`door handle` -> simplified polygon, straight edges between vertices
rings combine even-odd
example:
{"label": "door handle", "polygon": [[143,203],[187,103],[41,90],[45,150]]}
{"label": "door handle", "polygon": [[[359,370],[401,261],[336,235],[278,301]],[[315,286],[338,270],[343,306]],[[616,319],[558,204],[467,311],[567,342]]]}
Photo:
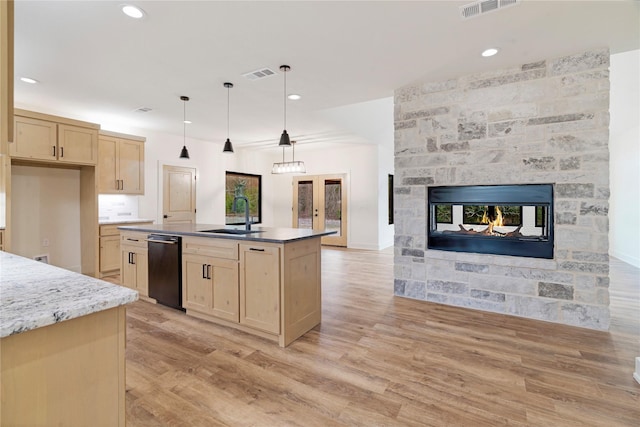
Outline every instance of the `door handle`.
{"label": "door handle", "polygon": [[128,262],[129,264],[133,264],[132,259],[132,252],[128,252]]}
{"label": "door handle", "polygon": [[133,264],[135,265],[136,264],[134,255],[136,255],[135,253],[131,253],[132,263]]}
{"label": "door handle", "polygon": [[61,158],[64,157],[64,147],[60,147],[60,156]]}
{"label": "door handle", "polygon": [[211,265],[207,265],[207,279],[211,279]]}
{"label": "door handle", "polygon": [[202,267],[202,278],[204,279],[208,278],[206,276],[206,269],[207,265],[205,264],[203,264]]}
{"label": "door handle", "polygon": [[56,155],[56,147],[55,145],[51,148],[53,148],[53,157],[57,156]]}
{"label": "door handle", "polygon": [[263,252],[266,250],[263,248],[251,248],[248,250],[253,251]]}
{"label": "door handle", "polygon": [[169,217],[169,216],[165,214],[164,213],[163,218],[165,218],[165,219]]}

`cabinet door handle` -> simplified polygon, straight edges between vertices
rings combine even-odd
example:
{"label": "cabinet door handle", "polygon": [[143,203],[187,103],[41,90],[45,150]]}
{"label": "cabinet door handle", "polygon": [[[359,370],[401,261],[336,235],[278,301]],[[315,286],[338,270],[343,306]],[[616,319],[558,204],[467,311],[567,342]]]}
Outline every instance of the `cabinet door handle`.
{"label": "cabinet door handle", "polygon": [[60,156],[61,158],[64,157],[64,147],[60,147]]}
{"label": "cabinet door handle", "polygon": [[207,279],[211,279],[211,265],[207,265]]}
{"label": "cabinet door handle", "polygon": [[134,264],[136,264],[135,260],[136,262],[135,256],[136,254],[135,253],[131,253],[132,260],[132,264],[136,265]]}
{"label": "cabinet door handle", "polygon": [[56,147],[55,145],[51,148],[53,148],[53,157],[57,156],[56,155]]}
{"label": "cabinet door handle", "polygon": [[205,264],[203,264],[202,267],[202,278],[204,279],[208,278],[206,276],[206,269],[207,265]]}
{"label": "cabinet door handle", "polygon": [[132,253],[130,252],[128,252],[128,263],[131,264],[132,264]]}
{"label": "cabinet door handle", "polygon": [[139,239],[137,239],[127,238],[126,240],[135,242],[139,242]]}
{"label": "cabinet door handle", "polygon": [[248,250],[253,251],[263,252],[266,250],[262,248],[251,248]]}

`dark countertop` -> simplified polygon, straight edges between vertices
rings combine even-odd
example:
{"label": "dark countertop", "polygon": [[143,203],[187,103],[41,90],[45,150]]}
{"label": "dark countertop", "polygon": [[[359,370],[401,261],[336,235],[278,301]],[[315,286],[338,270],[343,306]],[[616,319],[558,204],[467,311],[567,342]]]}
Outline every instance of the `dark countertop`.
{"label": "dark countertop", "polygon": [[126,219],[106,220],[99,220],[99,225],[125,224],[132,224],[146,222],[154,222],[154,220],[152,219],[130,218]]}
{"label": "dark countertop", "polygon": [[316,231],[308,229],[284,228],[279,228],[252,226],[251,230],[257,232],[249,234],[233,234],[211,233],[203,232],[203,230],[225,229],[232,230],[243,230],[245,226],[228,226],[216,224],[175,224],[171,225],[163,224],[153,224],[149,225],[130,225],[117,227],[120,230],[188,236],[228,239],[243,241],[268,242],[275,243],[284,243],[335,234],[337,231]]}

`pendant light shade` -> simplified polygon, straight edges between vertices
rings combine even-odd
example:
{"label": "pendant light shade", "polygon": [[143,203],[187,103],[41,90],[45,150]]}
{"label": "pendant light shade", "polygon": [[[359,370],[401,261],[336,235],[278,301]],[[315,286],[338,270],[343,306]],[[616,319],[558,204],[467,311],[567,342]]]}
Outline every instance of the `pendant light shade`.
{"label": "pendant light shade", "polygon": [[225,82],[223,86],[227,88],[228,95],[227,104],[227,138],[224,144],[223,153],[232,153],[234,152],[232,144],[229,138],[229,115],[230,117],[229,110],[230,101],[229,96],[230,88],[233,88],[233,84],[229,82]]}
{"label": "pendant light shade", "polygon": [[180,153],[180,158],[189,159],[189,154],[188,150],[186,146],[186,123],[187,125],[186,116],[186,102],[189,101],[189,97],[185,96],[181,96],[180,98],[183,102],[183,147]]}
{"label": "pendant light shade", "polygon": [[280,138],[279,146],[283,147],[287,146],[291,146],[291,141],[286,129],[286,99],[287,101],[286,92],[286,73],[290,70],[290,66],[286,65],[281,65],[279,70],[283,71],[284,77],[284,123],[283,132]]}

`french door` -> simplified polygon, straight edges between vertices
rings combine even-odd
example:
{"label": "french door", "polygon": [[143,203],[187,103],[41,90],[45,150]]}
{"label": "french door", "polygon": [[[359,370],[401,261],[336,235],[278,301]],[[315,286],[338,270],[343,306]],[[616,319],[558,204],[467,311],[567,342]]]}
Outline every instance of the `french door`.
{"label": "french door", "polygon": [[303,176],[293,178],[293,227],[320,230],[336,231],[336,234],[322,237],[321,244],[347,247],[347,195],[346,186],[347,178],[346,174]]}

